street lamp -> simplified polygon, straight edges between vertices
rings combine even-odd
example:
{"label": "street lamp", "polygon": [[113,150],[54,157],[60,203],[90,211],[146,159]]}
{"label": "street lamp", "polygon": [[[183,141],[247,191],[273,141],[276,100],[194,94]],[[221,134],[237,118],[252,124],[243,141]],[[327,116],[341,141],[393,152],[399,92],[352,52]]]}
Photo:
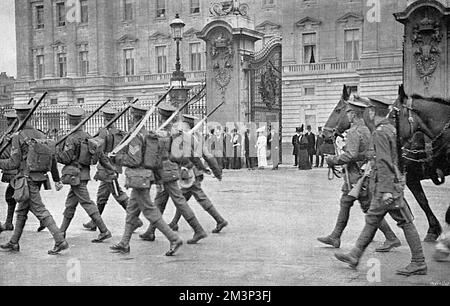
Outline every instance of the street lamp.
{"label": "street lamp", "polygon": [[[185,86],[186,78],[181,68],[180,55],[180,43],[183,38],[183,28],[185,27],[185,23],[181,20],[179,14],[177,13],[174,20],[169,24],[172,30],[172,34],[173,38],[176,43],[176,60],[175,69],[170,80],[170,84],[173,88],[170,94],[170,98],[172,105],[178,108],[179,107],[186,102],[190,88],[190,87]],[[179,113],[180,115],[187,112],[186,107],[185,110]]]}
{"label": "street lamp", "polygon": [[180,18],[179,14],[177,13],[174,20],[170,24],[171,29],[172,27],[172,32],[173,38],[176,43],[177,52],[176,55],[176,64],[175,66],[176,70],[172,73],[171,84],[172,86],[177,85],[183,87],[184,83],[186,80],[184,73],[181,69],[180,54],[180,49],[179,51],[180,43],[183,38],[183,28],[185,27],[185,23]]}

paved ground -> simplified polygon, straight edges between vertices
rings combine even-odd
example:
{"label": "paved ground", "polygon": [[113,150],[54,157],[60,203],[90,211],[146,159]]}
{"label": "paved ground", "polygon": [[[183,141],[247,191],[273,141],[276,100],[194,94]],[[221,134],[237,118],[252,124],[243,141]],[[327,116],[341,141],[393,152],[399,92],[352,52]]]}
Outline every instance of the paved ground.
{"label": "paved ground", "polygon": [[[205,189],[230,224],[221,235],[212,235],[196,246],[183,246],[176,257],[168,258],[162,255],[169,245],[160,233],[155,243],[140,241],[137,234],[133,236],[130,256],[121,256],[109,253],[109,246],[120,239],[124,222],[124,211],[112,200],[107,207],[103,218],[113,232],[114,238],[102,245],[94,245],[89,242],[97,235],[83,230],[82,223],[88,220],[86,214],[80,207],[67,235],[71,249],[58,257],[47,256],[47,251],[54,244],[48,231],[41,233],[34,232],[39,223],[31,215],[21,242],[21,253],[16,255],[0,253],[0,285],[226,285],[244,286],[249,285],[429,285],[439,284],[450,285],[450,263],[433,263],[431,257],[434,245],[424,244],[429,267],[429,275],[421,277],[404,278],[395,275],[395,269],[408,263],[410,255],[401,231],[389,220],[402,240],[404,246],[389,254],[376,254],[372,251],[384,238],[378,234],[366,253],[359,270],[355,272],[333,258],[335,250],[323,246],[316,241],[316,237],[328,234],[332,229],[338,209],[340,180],[328,181],[326,169],[301,172],[293,168],[283,168],[278,171],[248,171],[226,172],[224,181],[220,183],[210,178],[204,182]],[[426,191],[435,211],[442,221],[449,201],[450,183],[438,188],[426,182]],[[354,207],[348,228],[343,237],[343,250],[349,249],[355,241],[364,224],[364,216],[358,207]],[[62,192],[43,192],[43,198],[59,225],[61,221],[65,197],[68,191],[66,186]],[[425,236],[427,229],[426,218],[412,199],[411,194],[406,193],[417,219],[417,224],[421,237]],[[216,223],[192,200],[191,205],[205,228],[211,231]],[[368,264],[380,263],[380,283],[370,283],[366,275],[375,276]],[[180,234],[185,241],[193,235],[186,223],[182,220]],[[8,241],[11,233],[1,233],[0,244]],[[169,204],[166,221],[174,215],[173,205]],[[96,194],[97,182],[91,182],[90,186],[91,196]],[[4,220],[5,206],[0,206],[0,217]],[[4,194],[4,186],[0,185],[0,194]]]}

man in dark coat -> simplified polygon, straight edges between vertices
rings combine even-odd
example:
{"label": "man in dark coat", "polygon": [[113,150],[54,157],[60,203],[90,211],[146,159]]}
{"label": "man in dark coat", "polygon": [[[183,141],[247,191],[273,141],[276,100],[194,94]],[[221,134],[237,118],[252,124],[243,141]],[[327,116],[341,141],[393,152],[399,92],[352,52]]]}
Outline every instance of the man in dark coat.
{"label": "man in dark coat", "polygon": [[296,134],[292,137],[293,153],[295,162],[294,167],[297,167],[298,165],[298,150],[299,140],[301,135],[300,132],[300,128],[296,128]]}
{"label": "man in dark coat", "polygon": [[312,133],[312,128],[309,124],[307,127],[307,132],[306,136],[308,140],[308,153],[311,166],[312,165],[313,165],[314,160],[314,156],[316,153],[316,149],[315,151],[316,145],[316,137],[314,133]]}

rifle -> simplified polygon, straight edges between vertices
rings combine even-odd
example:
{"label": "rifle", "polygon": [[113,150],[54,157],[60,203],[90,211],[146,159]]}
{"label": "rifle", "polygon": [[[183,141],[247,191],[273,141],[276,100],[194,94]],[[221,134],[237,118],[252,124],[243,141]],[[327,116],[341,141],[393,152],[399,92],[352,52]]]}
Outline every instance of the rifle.
{"label": "rifle", "polygon": [[203,87],[202,90],[189,100],[186,102],[181,106],[165,121],[156,131],[156,132],[160,132],[161,131],[182,111],[185,107],[199,96],[203,91],[205,87]]}
{"label": "rifle", "polygon": [[[106,129],[110,128],[113,124],[117,122],[117,120],[125,114],[132,106],[133,105],[139,101],[139,99],[136,99],[131,103],[124,109],[120,112],[112,119],[106,124],[104,128]],[[93,137],[94,138],[98,137],[100,133],[101,132],[97,132]]]}
{"label": "rifle", "polygon": [[[40,105],[48,93],[49,92],[45,92],[42,96],[33,107],[22,122],[19,123],[19,125],[15,131],[16,132],[20,131],[22,130],[33,115],[34,113]],[[12,140],[13,139],[9,139],[0,149],[0,155],[3,154],[3,153],[10,144]]]}
{"label": "rifle", "polygon": [[348,195],[356,199],[358,199],[362,189],[365,180],[371,176],[372,169],[371,164],[369,161],[365,166],[365,172],[363,176],[361,177],[353,188],[349,193]]}
{"label": "rifle", "polygon": [[157,109],[160,103],[162,103],[166,98],[168,94],[172,91],[174,87],[171,87],[159,100],[146,114],[140,121],[136,123],[128,133],[117,147],[111,152],[109,156],[114,156],[126,147],[138,134],[150,117]]}
{"label": "rifle", "polygon": [[101,105],[91,114],[87,117],[75,127],[67,134],[61,138],[61,139],[56,142],[56,146],[60,145],[62,143],[70,136],[80,129],[83,126],[95,115],[107,104],[112,100],[109,99],[106,101]]}
{"label": "rifle", "polygon": [[[9,135],[15,132],[15,128],[16,128],[19,121],[17,118],[16,118],[12,124],[11,124],[3,135],[0,140],[0,144],[2,144],[8,135]],[[30,103],[34,100],[32,97],[27,104],[28,105],[32,104]]]}
{"label": "rifle", "polygon": [[223,102],[220,104],[215,108],[204,118],[199,122],[198,122],[196,126],[189,131],[188,134],[192,134],[196,132],[207,120],[207,119],[215,113],[225,102]]}

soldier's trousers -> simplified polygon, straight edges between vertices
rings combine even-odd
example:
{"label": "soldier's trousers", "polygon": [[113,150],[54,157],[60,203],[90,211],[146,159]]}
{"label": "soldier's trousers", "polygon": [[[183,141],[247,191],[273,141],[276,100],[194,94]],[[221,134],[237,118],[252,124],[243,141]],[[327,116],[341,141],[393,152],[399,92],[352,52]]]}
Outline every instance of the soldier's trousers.
{"label": "soldier's trousers", "polygon": [[152,201],[150,195],[150,189],[137,189],[133,188],[131,192],[130,198],[126,210],[127,214],[126,219],[126,223],[131,225],[135,225],[141,212],[152,225],[162,219],[162,215],[160,211],[157,207]]}
{"label": "soldier's trousers", "polygon": [[164,183],[164,190],[158,190],[157,194],[155,198],[155,204],[158,208],[162,215],[164,213],[169,197],[171,198],[175,206],[179,211],[184,218],[188,221],[195,217],[194,213],[187,203],[186,199],[183,194],[179,186],[177,181],[172,181],[174,182]]}
{"label": "soldier's trousers", "polygon": [[7,204],[8,208],[7,209],[7,215],[6,219],[5,224],[12,224],[13,220],[13,218],[16,206],[17,203],[13,197],[14,193],[14,189],[9,183],[8,186],[5,192],[5,200]]}
{"label": "soldier's trousers", "polygon": [[445,219],[447,224],[450,225],[450,205],[446,213],[446,219]]}
{"label": "soldier's trousers", "polygon": [[119,204],[125,209],[126,209],[128,201],[128,196],[121,188],[118,183],[114,189],[113,182],[105,182],[101,181],[98,189],[97,196],[97,204],[100,214],[102,214],[107,203],[111,194]]}
{"label": "soldier's trousers", "polygon": [[[181,189],[182,192],[187,202],[191,199],[192,195],[193,196],[203,209],[208,212],[213,206],[213,204],[212,203],[203,190],[201,186],[201,182],[202,181],[197,178],[194,184],[194,185],[187,189]],[[181,218],[181,214],[179,210],[177,209],[174,217],[171,223],[175,224],[178,223],[179,219]],[[219,222],[223,222],[223,221],[222,217],[221,220],[215,220]]]}
{"label": "soldier's trousers", "polygon": [[[340,238],[348,223],[350,216],[350,211],[354,204],[355,198],[349,196],[347,191],[343,190],[343,193],[340,202],[340,209],[337,220],[335,228],[332,233],[331,236],[335,238]],[[397,238],[387,222],[383,217],[380,223],[379,228],[383,233],[388,240],[393,240]],[[368,194],[361,196],[358,200],[360,203],[362,211],[367,214],[371,206],[371,202]]]}
{"label": "soldier's trousers", "polygon": [[[383,203],[382,197],[373,197],[370,208],[366,215],[366,224],[362,232],[355,245],[357,251],[362,253],[372,241],[379,226],[386,215],[390,214],[392,218],[396,221],[398,226],[403,230],[412,254],[412,262],[418,262],[420,263],[425,261],[421,241],[418,233],[413,223],[405,218],[400,209],[391,209]],[[401,199],[402,202],[407,200]]]}
{"label": "soldier's trousers", "polygon": [[82,181],[79,186],[72,186],[67,197],[65,205],[65,210],[63,214],[67,219],[73,219],[76,209],[79,203],[90,217],[91,217],[97,213],[100,213],[96,205],[91,199],[88,191],[87,186],[88,181]]}
{"label": "soldier's trousers", "polygon": [[12,237],[11,238],[11,243],[17,244],[21,237],[28,216],[29,210],[38,218],[41,223],[49,229],[55,240],[58,243],[64,240],[63,236],[57,227],[54,220],[52,216],[43,203],[40,193],[40,189],[43,183],[41,182],[36,182],[28,180],[29,195],[29,199],[24,202],[18,203],[16,213],[17,211],[17,217],[15,229]]}

